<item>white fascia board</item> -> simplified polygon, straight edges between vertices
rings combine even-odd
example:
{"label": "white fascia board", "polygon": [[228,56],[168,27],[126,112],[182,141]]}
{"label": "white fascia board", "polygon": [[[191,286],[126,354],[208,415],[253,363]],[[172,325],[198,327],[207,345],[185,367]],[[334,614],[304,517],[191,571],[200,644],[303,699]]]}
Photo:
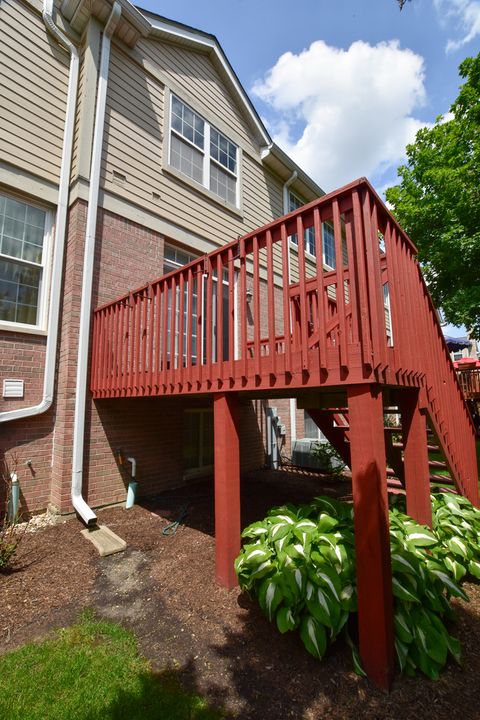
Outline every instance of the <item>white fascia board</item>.
{"label": "white fascia board", "polygon": [[213,51],[223,70],[232,85],[244,108],[247,114],[256,128],[265,146],[269,148],[272,143],[270,136],[260,120],[251,102],[233,70],[221,47],[215,37],[207,35],[177,24],[165,21],[157,17],[153,17],[148,14],[146,16],[150,22],[153,33],[162,36],[175,39],[195,45],[207,51]]}

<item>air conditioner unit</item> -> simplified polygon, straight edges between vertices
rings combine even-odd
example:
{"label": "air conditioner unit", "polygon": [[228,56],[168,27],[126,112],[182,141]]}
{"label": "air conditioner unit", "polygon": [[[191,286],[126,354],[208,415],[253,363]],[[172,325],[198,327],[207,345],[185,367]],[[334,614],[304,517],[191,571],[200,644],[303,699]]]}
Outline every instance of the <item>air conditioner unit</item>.
{"label": "air conditioner unit", "polygon": [[302,468],[315,469],[322,469],[322,464],[319,458],[317,458],[312,450],[318,443],[318,441],[313,439],[303,439],[301,440],[295,440],[293,445],[292,458],[292,464]]}

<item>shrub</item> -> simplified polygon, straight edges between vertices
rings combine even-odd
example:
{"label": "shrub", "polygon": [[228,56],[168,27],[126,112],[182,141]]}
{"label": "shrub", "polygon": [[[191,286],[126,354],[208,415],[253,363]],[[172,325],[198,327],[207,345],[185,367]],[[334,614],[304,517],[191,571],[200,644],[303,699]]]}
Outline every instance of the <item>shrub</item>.
{"label": "shrub", "polygon": [[[248,526],[241,534],[247,541],[234,564],[241,588],[256,597],[263,611],[270,621],[275,622],[280,632],[298,630],[306,649],[320,660],[328,647],[343,630],[352,649],[355,668],[361,673],[357,650],[347,633],[347,620],[356,610],[355,550],[353,528],[353,509],[350,504],[318,496],[310,504],[299,506],[287,505],[271,509],[263,521]],[[467,554],[469,573],[475,575],[480,551],[478,540],[478,511],[462,498],[460,504],[454,495],[454,501],[434,496],[435,529],[441,522],[445,533],[451,525],[449,538],[418,524],[404,512],[402,500],[396,500],[390,511],[390,527],[392,562],[392,585],[394,600],[395,645],[401,672],[412,676],[419,670],[431,678],[437,678],[449,656],[460,663],[460,644],[448,631],[444,621],[453,618],[450,597],[469,598],[458,585],[459,573],[451,554],[451,546]],[[472,528],[461,549],[456,540],[462,521]],[[455,523],[445,523],[446,512],[457,511]],[[465,511],[461,521],[460,509]]]}
{"label": "shrub", "polygon": [[320,461],[321,468],[330,474],[337,476],[342,474],[346,466],[340,455],[330,443],[321,442],[313,444],[311,451],[315,458]]}

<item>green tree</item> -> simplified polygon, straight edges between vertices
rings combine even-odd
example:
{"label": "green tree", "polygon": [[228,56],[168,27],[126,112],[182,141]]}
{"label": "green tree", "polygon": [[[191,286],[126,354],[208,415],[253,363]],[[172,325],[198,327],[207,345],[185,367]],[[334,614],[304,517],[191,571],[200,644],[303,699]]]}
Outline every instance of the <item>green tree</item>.
{"label": "green tree", "polygon": [[480,52],[476,57],[464,59],[459,68],[460,76],[465,79],[447,117],[438,117],[434,126],[419,131],[413,144],[407,146],[407,164],[397,169],[401,183],[387,190],[386,197],[399,221],[418,248],[423,270],[435,303],[443,309],[447,321],[456,324],[463,324],[480,340]]}

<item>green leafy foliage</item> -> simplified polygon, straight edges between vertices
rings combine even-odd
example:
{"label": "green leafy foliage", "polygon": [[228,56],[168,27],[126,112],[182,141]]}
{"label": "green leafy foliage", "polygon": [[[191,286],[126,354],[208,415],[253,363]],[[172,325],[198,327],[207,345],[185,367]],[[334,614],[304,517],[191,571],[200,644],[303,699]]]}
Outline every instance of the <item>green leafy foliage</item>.
{"label": "green leafy foliage", "polygon": [[[318,496],[308,505],[274,507],[263,520],[247,527],[241,535],[248,541],[234,563],[240,586],[255,596],[267,618],[276,624],[281,633],[297,630],[308,652],[319,660],[324,656],[329,646],[343,630],[351,648],[355,670],[363,674],[357,648],[348,632],[348,619],[357,609],[353,508],[349,503]],[[449,632],[445,623],[453,617],[450,598],[457,597],[468,602],[468,597],[458,583],[468,574],[475,579],[480,576],[480,512],[465,499],[455,495],[441,494],[432,497],[434,521],[432,530],[418,524],[405,513],[404,499],[399,495],[394,498],[390,512],[390,529],[396,654],[401,672],[413,676],[418,670],[433,679],[437,678],[449,657],[460,663],[460,644]]]}
{"label": "green leafy foliage", "polygon": [[435,303],[443,308],[446,319],[453,324],[464,324],[471,329],[476,338],[480,339],[480,286],[478,269],[480,265],[480,54],[462,61],[459,70],[460,76],[465,80],[448,116],[439,118],[433,127],[421,129],[416,136],[415,142],[407,147],[408,164],[398,169],[400,184],[387,190],[386,196],[398,220],[418,247],[420,260]]}
{"label": "green leafy foliage", "polygon": [[330,443],[326,442],[320,442],[314,444],[312,447],[312,453],[320,462],[322,469],[331,474],[337,476],[341,475],[344,471],[346,466],[340,455]]}
{"label": "green leafy foliage", "polygon": [[263,611],[270,621],[275,621],[281,633],[298,629],[305,647],[311,654],[320,659],[345,625],[349,614],[357,606],[354,585],[354,545],[352,507],[345,503],[319,497],[307,505],[296,507],[289,505],[273,508],[262,522],[252,524],[243,531],[242,536],[249,540],[236,560],[235,567],[241,587],[256,596]]}

